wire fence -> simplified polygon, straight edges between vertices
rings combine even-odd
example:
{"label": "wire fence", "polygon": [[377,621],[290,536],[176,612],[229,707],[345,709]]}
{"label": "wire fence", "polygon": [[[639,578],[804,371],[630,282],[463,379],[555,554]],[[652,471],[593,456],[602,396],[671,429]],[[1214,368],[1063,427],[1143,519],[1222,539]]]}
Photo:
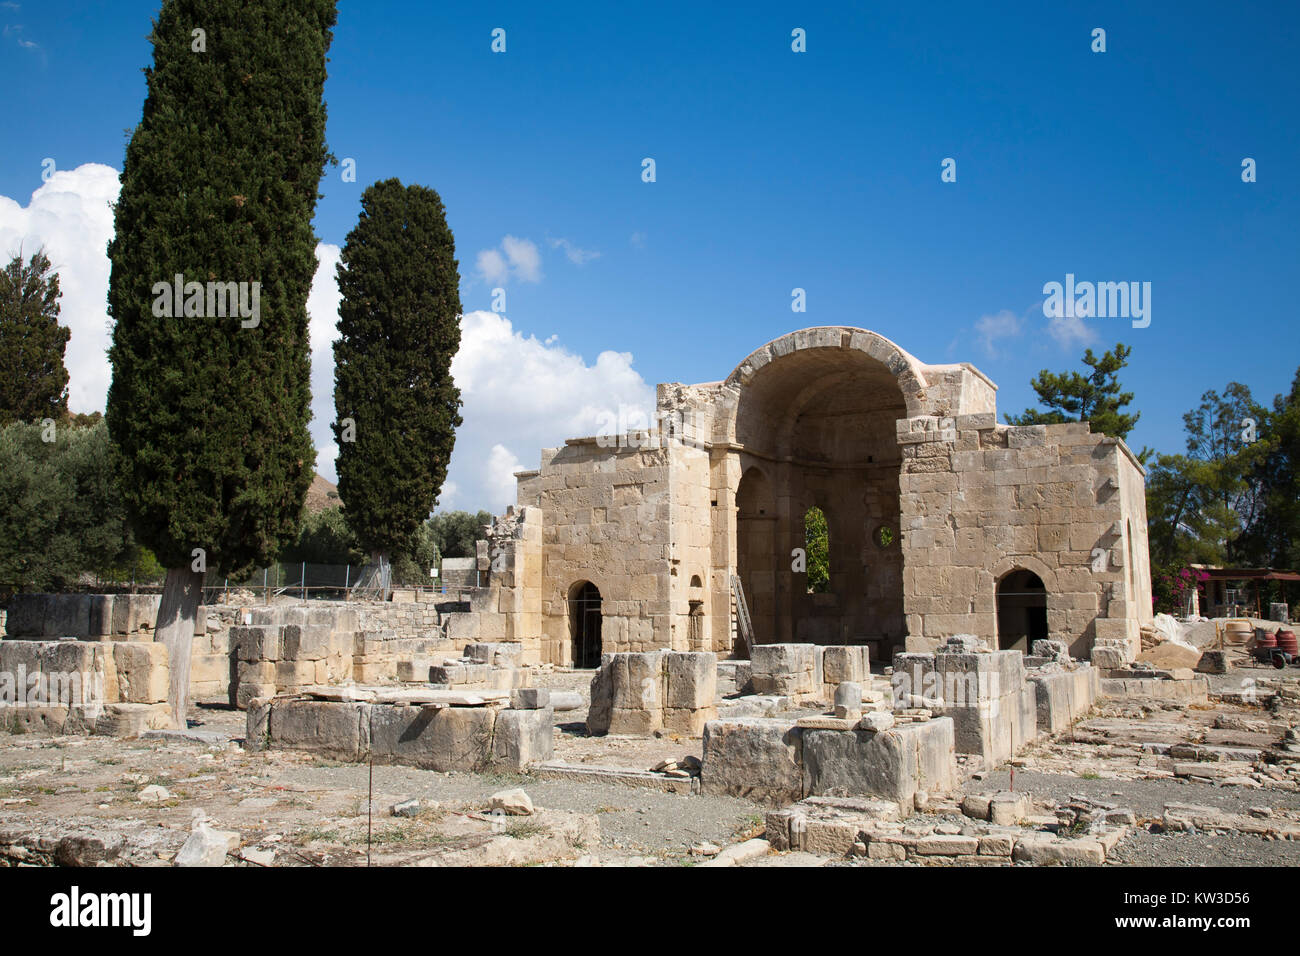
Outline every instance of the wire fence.
{"label": "wire fence", "polygon": [[[374,584],[374,565],[330,565],[301,562],[297,563],[278,563],[237,578],[229,578],[210,573],[204,580],[203,603],[226,603],[232,593],[250,593],[256,598],[268,601],[275,597],[341,601],[380,598],[382,590]],[[435,594],[453,594],[467,588],[464,582],[445,583],[440,576],[405,573],[390,566],[389,591],[396,589]],[[476,581],[468,584],[472,589]]]}
{"label": "wire fence", "polygon": [[[266,602],[276,597],[338,601],[379,599],[384,590],[376,584],[376,567],[372,564],[329,565],[306,562],[284,562],[257,569],[244,575],[229,577],[210,572],[205,576],[202,599],[204,604],[225,603],[233,597],[237,600],[251,599]],[[388,591],[397,590],[452,595],[474,590],[487,583],[479,573],[449,569],[446,577],[399,567],[389,566]],[[64,592],[119,593],[162,593],[165,577],[160,575],[145,578],[85,576],[78,584],[57,588]],[[12,593],[25,589],[13,587],[6,590]]]}

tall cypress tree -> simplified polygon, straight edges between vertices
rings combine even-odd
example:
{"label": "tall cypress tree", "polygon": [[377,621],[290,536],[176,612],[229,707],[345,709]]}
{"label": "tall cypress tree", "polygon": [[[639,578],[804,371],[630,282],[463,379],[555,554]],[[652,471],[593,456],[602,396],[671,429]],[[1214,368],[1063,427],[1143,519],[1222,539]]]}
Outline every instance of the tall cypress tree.
{"label": "tall cypress tree", "polygon": [[60,289],[57,273],[50,272],[51,262],[42,251],[36,251],[25,265],[21,253],[13,258],[0,273],[0,426],[16,422],[62,418],[66,416],[68,374],[64,365],[64,353],[72,331],[58,322]]}
{"label": "tall cypress tree", "polygon": [[348,523],[383,572],[388,556],[407,547],[437,501],[461,420],[459,394],[449,367],[460,345],[459,278],[453,238],[440,197],[433,189],[389,179],[365,189],[359,222],[346,239],[337,273],[341,296],[339,334],[334,346],[336,422],[332,425],[339,450],[338,485]]}
{"label": "tall cypress tree", "polygon": [[309,433],[309,354],[306,303],[316,264],[312,220],[324,165],[326,55],[336,17],[336,0],[164,0],[150,35],[153,51],[142,118],[127,148],[110,257],[109,311],[115,321],[110,357],[114,369],[106,416],[123,477],[123,488],[135,532],[168,570],[155,636],[170,647],[172,719],[184,727],[191,641],[204,570],[235,574],[268,561],[294,538],[315,461]]}

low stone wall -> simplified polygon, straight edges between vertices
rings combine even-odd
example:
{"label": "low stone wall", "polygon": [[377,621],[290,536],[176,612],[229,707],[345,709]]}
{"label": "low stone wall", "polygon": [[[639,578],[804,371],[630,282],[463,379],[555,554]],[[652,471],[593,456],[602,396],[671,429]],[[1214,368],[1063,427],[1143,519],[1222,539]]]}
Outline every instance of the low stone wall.
{"label": "low stone wall", "polygon": [[5,625],[7,637],[26,639],[132,640],[151,641],[161,595],[141,594],[15,594],[10,599]]}
{"label": "low stone wall", "polygon": [[17,733],[137,735],[146,730],[170,727],[170,712],[166,704],[169,676],[167,648],[155,642],[64,641],[8,640],[0,641],[0,730]]}
{"label": "low stone wall", "polygon": [[[278,749],[302,750],[345,761],[361,761],[373,756],[376,762],[411,766],[442,772],[489,770],[495,768],[518,770],[553,757],[553,712],[549,705],[533,709],[508,707],[500,700],[477,706],[436,706],[415,704],[343,701],[281,697],[250,702],[247,717],[246,747],[251,750]],[[529,702],[541,702],[540,694]]]}
{"label": "low stone wall", "polygon": [[1135,678],[1123,679],[1109,678],[1100,680],[1100,695],[1109,698],[1168,701],[1183,704],[1208,704],[1209,692],[1209,682],[1204,676],[1185,680],[1178,680],[1147,678]]}
{"label": "low stone wall", "polygon": [[1072,670],[1031,669],[1027,673],[1027,679],[1034,689],[1035,718],[1039,734],[1055,734],[1064,731],[1091,709],[1100,695],[1100,677],[1097,668],[1081,663]]}
{"label": "low stone wall", "polygon": [[951,637],[932,654],[906,653],[895,655],[893,683],[896,706],[925,708],[935,715],[953,718],[957,753],[979,755],[990,768],[1004,762],[1036,738],[1033,688],[1026,688],[1023,655],[1018,651],[976,651],[971,641]]}
{"label": "low stone wall", "polygon": [[844,681],[865,682],[869,677],[869,652],[865,645],[846,646],[786,643],[757,645],[751,650],[750,685],[754,694],[784,696],[796,699],[830,701],[834,696],[835,687]]}
{"label": "low stone wall", "polygon": [[1093,706],[1099,693],[1099,672],[1088,663],[1071,661],[1060,642],[1035,642],[1036,655],[1028,658],[1018,651],[981,651],[978,640],[969,636],[950,637],[931,654],[904,653],[894,656],[894,684],[895,706],[920,707],[954,720],[956,752],[980,756],[988,768],[1004,763],[1042,734],[1055,734],[1067,729]]}
{"label": "low stone wall", "polygon": [[913,811],[917,791],[934,794],[951,792],[957,780],[953,719],[945,717],[895,724],[891,719],[874,724],[886,729],[871,730],[868,717],[854,729],[843,730],[802,726],[781,718],[741,718],[711,721],[705,726],[701,791],[746,798],[760,803],[788,804],[813,795],[872,797],[898,804],[904,814]]}
{"label": "low stone wall", "polygon": [[694,737],[703,736],[706,723],[717,716],[717,657],[711,652],[648,651],[648,652],[603,654],[601,665],[591,683],[591,702],[587,722],[588,732],[593,735],[618,734],[647,735],[659,729]]}
{"label": "low stone wall", "polygon": [[295,692],[305,686],[335,682],[352,677],[357,626],[357,611],[343,608],[272,607],[251,609],[245,618],[251,622],[229,628],[229,646],[235,660],[234,679],[228,688],[231,705],[244,709],[254,699]]}
{"label": "low stone wall", "polygon": [[460,690],[510,690],[527,687],[531,684],[531,675],[529,671],[518,666],[523,645],[503,642],[467,644],[460,658],[417,656],[410,660],[398,660],[396,669],[397,681],[416,683],[428,683],[441,687]]}

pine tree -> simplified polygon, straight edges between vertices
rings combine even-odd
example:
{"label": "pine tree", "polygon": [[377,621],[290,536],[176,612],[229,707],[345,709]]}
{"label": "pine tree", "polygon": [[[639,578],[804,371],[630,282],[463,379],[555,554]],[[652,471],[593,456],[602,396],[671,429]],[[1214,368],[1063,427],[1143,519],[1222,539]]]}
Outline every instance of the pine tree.
{"label": "pine tree", "polygon": [[[312,220],[325,161],[323,83],[337,0],[164,0],[149,38],[154,50],[143,114],[127,148],[110,257],[109,311],[115,322],[110,357],[114,371],[106,415],[135,532],[168,570],[156,634],[171,650],[172,717],[183,727],[188,682],[189,652],[204,569],[233,576],[272,559],[280,547],[295,540],[304,498],[313,476],[314,452],[309,435],[309,359],[306,302],[316,263]],[[179,275],[181,294],[169,289]]]}
{"label": "pine tree", "polygon": [[1048,410],[1028,409],[1020,416],[1006,415],[1007,423],[1014,425],[1057,424],[1073,421],[1089,421],[1093,432],[1121,439],[1126,438],[1140,418],[1140,413],[1127,414],[1120,411],[1133,400],[1133,392],[1122,392],[1116,373],[1127,365],[1127,359],[1132,350],[1121,343],[1098,359],[1090,349],[1086,350],[1083,362],[1092,370],[1086,374],[1075,372],[1059,374],[1043,369],[1031,383],[1042,405]]}
{"label": "pine tree", "polygon": [[449,369],[459,346],[459,280],[453,238],[440,197],[433,189],[389,179],[365,189],[359,222],[346,239],[337,271],[341,295],[339,337],[334,344],[336,421],[333,428],[338,447],[338,485],[348,521],[362,547],[373,555],[383,575],[389,555],[414,549],[413,539],[436,503],[461,421],[459,393]]}
{"label": "pine tree", "polygon": [[60,288],[57,274],[50,271],[51,263],[42,251],[36,251],[25,266],[21,253],[13,258],[0,274],[0,426],[21,421],[61,420],[67,415],[68,374],[64,365],[65,350],[71,334],[70,329],[58,324]]}

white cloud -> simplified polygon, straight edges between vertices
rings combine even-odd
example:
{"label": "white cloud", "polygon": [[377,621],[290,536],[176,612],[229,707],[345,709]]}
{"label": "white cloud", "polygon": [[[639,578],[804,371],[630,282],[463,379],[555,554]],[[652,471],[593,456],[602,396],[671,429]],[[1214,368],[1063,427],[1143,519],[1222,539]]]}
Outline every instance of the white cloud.
{"label": "white cloud", "polygon": [[479,274],[487,283],[498,284],[505,282],[508,278],[509,272],[508,267],[502,254],[497,249],[481,250],[477,255],[476,263]]}
{"label": "white cloud", "polygon": [[502,245],[514,274],[524,281],[537,283],[542,278],[540,253],[537,247],[532,241],[507,235],[503,240]]}
{"label": "white cloud", "polygon": [[565,238],[553,238],[548,241],[551,247],[563,249],[567,258],[576,265],[583,265],[587,262],[600,257],[600,251],[581,249]]}
{"label": "white cloud", "polygon": [[[461,347],[452,364],[452,374],[462,394],[462,422],[439,501],[439,510],[489,510],[497,514],[516,501],[514,471],[538,467],[541,448],[558,446],[565,438],[595,434],[621,411],[620,421],[648,421],[654,407],[654,389],[635,371],[631,354],[603,351],[592,365],[555,343],[555,335],[543,341],[515,330],[506,316],[478,310],[461,316]],[[318,451],[317,471],[334,481],[337,450],[328,427],[333,420],[332,351],[339,298],[333,272],[339,249],[323,244],[316,250],[320,263],[309,301],[312,334],[313,436]]]}
{"label": "white cloud", "polygon": [[504,285],[511,278],[534,283],[542,279],[541,256],[537,246],[530,240],[507,235],[503,238],[500,248],[481,250],[476,257],[476,267],[480,278],[490,284]]}
{"label": "white cloud", "polygon": [[1089,346],[1097,341],[1097,336],[1094,330],[1085,323],[1081,317],[1076,316],[1056,316],[1051,318],[1048,325],[1048,332],[1063,349],[1075,350],[1080,346]]}
{"label": "white cloud", "polygon": [[33,193],[27,207],[0,195],[0,256],[6,262],[21,250],[25,258],[43,246],[60,278],[60,322],[72,330],[64,356],[69,375],[69,405],[74,412],[103,411],[111,373],[107,357],[111,331],[107,311],[107,295],[110,267],[106,246],[114,234],[112,205],[120,189],[117,171],[102,164],[86,164],[69,171],[55,171],[49,180]]}
{"label": "white cloud", "polygon": [[988,356],[995,358],[998,354],[996,346],[997,339],[1018,337],[1023,327],[1021,319],[1010,310],[1004,309],[995,314],[986,314],[976,322],[975,327],[979,341]]}
{"label": "white cloud", "polygon": [[463,398],[462,419],[439,509],[487,509],[497,513],[515,501],[514,471],[538,466],[540,449],[559,445],[565,438],[596,434],[612,417],[636,408],[648,419],[654,408],[654,390],[634,368],[631,353],[602,351],[592,365],[565,349],[517,331],[506,317],[489,311],[475,311],[461,317],[461,349],[452,364],[452,372]]}
{"label": "white cloud", "polygon": [[318,266],[314,276],[307,303],[311,357],[311,410],[313,415],[310,431],[317,453],[316,470],[331,481],[336,481],[335,464],[337,449],[331,429],[335,416],[333,390],[333,344],[337,337],[338,309],[341,297],[337,284],[336,270],[341,254],[340,246],[319,242],[315,250]]}
{"label": "white cloud", "polygon": [[[509,320],[496,312],[478,311],[461,316],[462,342],[451,368],[464,400],[463,419],[439,507],[500,511],[515,500],[514,470],[538,467],[540,448],[558,446],[567,437],[597,434],[613,419],[648,422],[654,407],[654,390],[633,367],[633,357],[627,352],[604,351],[590,364],[558,344],[555,334],[542,339],[516,331]],[[80,412],[103,410],[111,371],[106,357],[111,333],[105,304],[110,270],[106,249],[113,232],[111,203],[118,197],[118,173],[108,166],[89,164],[55,175],[33,194],[28,207],[0,196],[0,254],[12,255],[21,243],[27,255],[43,244],[61,278],[61,321],[73,330],[66,354],[72,410]],[[335,275],[341,248],[322,242],[315,248],[318,265],[308,298],[313,419],[310,430],[318,451],[317,471],[334,481],[336,452],[330,428],[333,421],[333,353],[340,296]],[[540,275],[540,260],[532,243],[502,244],[512,269]]]}

